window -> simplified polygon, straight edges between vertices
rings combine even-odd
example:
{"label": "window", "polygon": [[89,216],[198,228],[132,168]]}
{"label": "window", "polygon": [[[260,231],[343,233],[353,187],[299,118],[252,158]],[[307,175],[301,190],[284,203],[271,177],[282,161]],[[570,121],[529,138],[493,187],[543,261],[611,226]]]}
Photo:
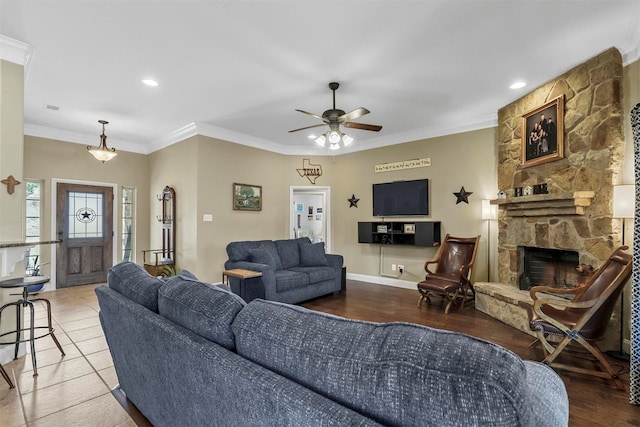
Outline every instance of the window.
{"label": "window", "polygon": [[122,187],[122,261],[135,261],[134,242],[134,228],[135,196],[135,188],[131,187]]}
{"label": "window", "polygon": [[104,234],[103,220],[104,216],[104,199],[103,194],[99,193],[83,192],[76,192],[70,191],[67,198],[68,208],[68,233],[67,238],[72,239],[102,238]]}
{"label": "window", "polygon": [[[41,237],[42,230],[41,226],[42,214],[42,203],[41,198],[42,182],[34,180],[26,180],[26,210],[25,233],[25,242],[37,242],[42,240]],[[26,275],[35,275],[39,274],[40,264],[39,260],[40,254],[40,246],[37,245],[27,251],[27,255],[25,261]]]}

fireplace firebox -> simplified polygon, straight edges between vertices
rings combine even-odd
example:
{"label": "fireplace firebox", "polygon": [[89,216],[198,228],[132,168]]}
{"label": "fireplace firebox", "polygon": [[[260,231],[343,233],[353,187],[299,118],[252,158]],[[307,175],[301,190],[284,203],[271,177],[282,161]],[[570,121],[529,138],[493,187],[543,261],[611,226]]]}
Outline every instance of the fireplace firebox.
{"label": "fireplace firebox", "polygon": [[576,288],[577,281],[579,274],[576,268],[579,264],[579,255],[577,251],[547,248],[519,246],[518,249],[519,271],[519,290],[528,290],[534,286],[542,285],[560,289]]}

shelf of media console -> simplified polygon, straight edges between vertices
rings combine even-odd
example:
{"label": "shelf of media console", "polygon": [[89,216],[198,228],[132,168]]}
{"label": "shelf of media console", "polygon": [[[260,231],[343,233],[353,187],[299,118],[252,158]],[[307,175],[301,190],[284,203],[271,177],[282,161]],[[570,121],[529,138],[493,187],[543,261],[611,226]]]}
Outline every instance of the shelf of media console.
{"label": "shelf of media console", "polygon": [[358,243],[370,244],[391,245],[419,246],[424,247],[436,247],[440,245],[441,239],[441,221],[377,221],[375,222],[358,222]]}

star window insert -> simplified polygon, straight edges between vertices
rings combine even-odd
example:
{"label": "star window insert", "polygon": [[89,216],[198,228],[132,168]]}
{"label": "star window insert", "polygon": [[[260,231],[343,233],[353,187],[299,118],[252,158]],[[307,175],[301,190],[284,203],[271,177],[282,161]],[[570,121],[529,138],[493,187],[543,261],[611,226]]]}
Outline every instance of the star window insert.
{"label": "star window insert", "polygon": [[71,239],[86,238],[102,238],[103,236],[104,205],[103,194],[99,193],[79,192],[70,192],[68,196],[68,234],[67,238]]}

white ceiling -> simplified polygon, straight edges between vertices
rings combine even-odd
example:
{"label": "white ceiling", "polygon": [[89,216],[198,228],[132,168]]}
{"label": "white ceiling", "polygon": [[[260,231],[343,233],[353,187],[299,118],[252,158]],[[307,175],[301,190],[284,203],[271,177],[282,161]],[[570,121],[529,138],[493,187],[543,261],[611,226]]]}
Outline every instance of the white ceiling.
{"label": "white ceiling", "polygon": [[[339,1],[214,0],[204,1],[0,0],[0,34],[30,45],[34,49],[26,65],[25,94],[25,134],[98,145],[101,130],[98,120],[107,120],[108,144],[120,150],[148,153],[197,133],[287,154],[328,154],[307,138],[308,132],[287,133],[292,129],[320,123],[313,118],[295,111],[296,107],[320,115],[333,104],[328,82],[340,82],[335,106],[348,112],[362,105],[372,112],[354,121],[384,126],[381,132],[345,129],[356,140],[344,153],[496,125],[497,109],[612,46],[620,50],[626,64],[640,57],[640,1],[517,0]],[[149,88],[139,82],[149,76],[159,81],[159,87]],[[527,86],[516,91],[508,88],[515,80],[526,80]],[[59,111],[43,108],[46,104],[59,107]]]}

